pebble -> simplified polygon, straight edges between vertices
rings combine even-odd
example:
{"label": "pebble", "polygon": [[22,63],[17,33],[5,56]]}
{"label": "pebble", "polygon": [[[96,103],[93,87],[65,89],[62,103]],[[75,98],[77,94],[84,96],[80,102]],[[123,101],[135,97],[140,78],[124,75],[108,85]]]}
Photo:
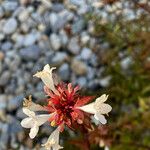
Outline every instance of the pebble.
{"label": "pebble", "polygon": [[39,58],[41,51],[40,49],[37,45],[34,45],[21,49],[19,53],[22,59],[25,60],[37,60]]}
{"label": "pebble", "polygon": [[4,11],[2,7],[0,5],[0,17],[1,19],[4,15]]}
{"label": "pebble", "polygon": [[61,48],[61,41],[58,35],[56,34],[51,34],[50,37],[50,42],[53,49],[57,51],[58,50]]}
{"label": "pebble", "polygon": [[0,110],[3,109],[5,109],[7,106],[7,96],[3,94],[1,94],[0,97]]}
{"label": "pebble", "polygon": [[17,22],[15,18],[11,18],[9,19],[8,19],[4,25],[3,30],[4,33],[7,34],[11,34],[15,32],[17,28]]}
{"label": "pebble", "polygon": [[70,71],[69,64],[65,63],[62,65],[61,66],[58,71],[58,75],[59,74],[62,81],[68,81],[68,80],[70,77]]}
{"label": "pebble", "polygon": [[83,60],[87,60],[90,59],[91,55],[92,57],[92,53],[91,49],[90,49],[86,47],[84,47],[81,52],[81,57]]}
{"label": "pebble", "polygon": [[51,63],[56,64],[60,64],[67,60],[68,60],[68,56],[67,53],[63,52],[57,52],[52,59]]}
{"label": "pebble", "polygon": [[36,32],[32,32],[34,33],[31,33],[25,36],[24,41],[24,46],[27,46],[25,47],[30,46],[34,44],[35,44],[35,43],[40,37],[40,35]]}
{"label": "pebble", "polygon": [[79,54],[80,50],[79,41],[77,37],[72,37],[74,38],[71,38],[68,44],[68,48],[69,52],[70,52],[75,55]]}
{"label": "pebble", "polygon": [[76,21],[72,26],[72,33],[75,34],[80,33],[83,29],[85,26],[84,20],[82,19],[78,19],[80,20],[76,20]]}
{"label": "pebble", "polygon": [[23,101],[24,95],[21,95],[17,96],[13,98],[8,100],[8,104],[7,107],[9,108],[6,108],[10,111],[16,110],[17,108],[21,106]]}
{"label": "pebble", "polygon": [[11,75],[10,71],[6,70],[8,71],[5,71],[1,74],[0,79],[0,86],[6,86],[9,81],[11,77]]}
{"label": "pebble", "polygon": [[[75,59],[74,58],[71,64],[71,67],[73,71],[74,71],[76,75],[85,75],[87,72],[87,67],[85,63],[79,60]],[[80,66],[80,67],[79,68],[79,66]]]}

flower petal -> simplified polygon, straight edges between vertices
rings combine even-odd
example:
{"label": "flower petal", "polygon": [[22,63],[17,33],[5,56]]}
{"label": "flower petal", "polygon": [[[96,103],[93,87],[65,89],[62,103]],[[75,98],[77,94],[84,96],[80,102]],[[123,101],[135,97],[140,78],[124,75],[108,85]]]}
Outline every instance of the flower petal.
{"label": "flower petal", "polygon": [[21,122],[21,126],[25,128],[31,128],[33,125],[33,119],[28,117],[28,118],[23,119]]}
{"label": "flower petal", "polygon": [[24,98],[23,106],[28,109],[32,111],[46,111],[46,109],[42,106],[33,102],[32,100],[32,96],[30,94],[28,99],[26,98]]}
{"label": "flower petal", "polygon": [[55,88],[53,79],[52,75],[52,71],[57,68],[54,67],[50,68],[51,67],[47,64],[48,65],[45,65],[43,70],[39,72],[38,72],[34,75],[32,76],[35,76],[39,78],[41,78],[41,79],[45,85],[49,88],[56,94],[58,94],[58,92]]}
{"label": "flower petal", "polygon": [[36,125],[38,124],[34,124],[34,125],[30,130],[30,131],[29,135],[32,140],[37,134],[39,130],[39,126]]}
{"label": "flower petal", "polygon": [[99,121],[103,124],[106,124],[107,123],[107,119],[106,121],[105,116],[100,114],[101,113],[96,113],[94,116],[95,119]]}
{"label": "flower petal", "polygon": [[100,104],[99,106],[96,106],[96,111],[97,111],[101,114],[108,114],[112,109],[112,107],[108,104],[102,103],[104,104]]}
{"label": "flower petal", "polygon": [[28,116],[32,118],[35,117],[35,113],[34,112],[29,110],[29,109],[24,107],[22,110],[23,110],[23,114],[24,113]]}
{"label": "flower petal", "polygon": [[94,102],[92,103],[91,103],[87,105],[85,105],[81,107],[77,107],[77,109],[79,109],[83,111],[88,113],[95,114],[96,111],[95,110],[94,106],[95,102]]}
{"label": "flower petal", "polygon": [[109,95],[104,94],[103,95],[99,97],[96,99],[96,103],[103,103],[107,100],[108,96]]}
{"label": "flower petal", "polygon": [[53,115],[51,114],[44,114],[40,115],[37,115],[35,118],[37,122],[38,126],[40,126],[46,122],[47,120],[48,122],[48,119]]}
{"label": "flower petal", "polygon": [[46,150],[52,150],[50,149],[57,150],[64,148],[60,146],[59,143],[59,136],[60,130],[59,132],[59,127],[56,128],[58,129],[55,129],[49,137],[46,143],[41,145],[44,146]]}

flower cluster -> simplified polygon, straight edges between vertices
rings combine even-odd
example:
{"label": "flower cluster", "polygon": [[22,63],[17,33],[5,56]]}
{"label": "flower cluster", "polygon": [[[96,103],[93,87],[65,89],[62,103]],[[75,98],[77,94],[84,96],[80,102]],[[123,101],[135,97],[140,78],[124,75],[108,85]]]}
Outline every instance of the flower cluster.
{"label": "flower cluster", "polygon": [[[58,150],[64,148],[59,145],[59,135],[64,129],[65,125],[72,129],[72,125],[73,123],[82,124],[84,121],[85,117],[85,113],[93,114],[95,119],[99,121],[101,123],[105,125],[107,121],[104,115],[109,113],[111,111],[112,107],[104,102],[107,100],[108,96],[104,94],[95,100],[95,102],[89,103],[90,101],[94,99],[94,97],[92,96],[84,96],[84,97],[79,95],[79,86],[73,87],[71,83],[67,84],[63,83],[64,82],[59,83],[55,83],[52,72],[52,71],[57,68],[52,67],[52,68],[47,64],[42,71],[35,73],[34,77],[42,78],[41,79],[45,85],[44,90],[48,97],[47,100],[47,104],[46,106],[42,106],[33,102],[31,96],[29,96],[29,99],[24,99],[23,107],[23,111],[28,117],[24,119],[21,121],[21,125],[25,128],[29,128],[30,130],[29,136],[32,139],[36,136],[39,130],[39,127],[46,122],[50,122],[50,126],[57,127],[52,133],[45,144],[41,145],[44,146],[46,150]],[[45,114],[39,114],[39,112],[45,112]]]}

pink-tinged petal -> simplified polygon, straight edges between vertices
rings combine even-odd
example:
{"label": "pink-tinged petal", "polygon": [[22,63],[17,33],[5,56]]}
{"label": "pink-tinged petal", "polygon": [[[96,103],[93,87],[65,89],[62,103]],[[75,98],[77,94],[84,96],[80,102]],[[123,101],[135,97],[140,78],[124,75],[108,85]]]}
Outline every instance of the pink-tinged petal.
{"label": "pink-tinged petal", "polygon": [[33,119],[28,117],[28,118],[23,119],[21,122],[21,126],[25,128],[32,128],[33,124]]}
{"label": "pink-tinged petal", "polygon": [[103,103],[97,106],[96,105],[94,106],[97,112],[99,112],[101,114],[108,114],[112,109],[112,107],[108,104]]}
{"label": "pink-tinged petal", "polygon": [[106,124],[107,123],[107,119],[106,121],[105,116],[100,114],[101,113],[96,113],[94,116],[95,119],[99,121],[103,124]]}
{"label": "pink-tinged petal", "polygon": [[34,112],[29,110],[29,109],[24,107],[22,110],[23,110],[23,113],[32,118],[35,117],[35,113]]}
{"label": "pink-tinged petal", "polygon": [[37,115],[35,118],[37,122],[37,125],[40,126],[49,120],[49,118],[54,114],[43,114],[41,115]]}
{"label": "pink-tinged petal", "polygon": [[34,125],[30,130],[30,131],[29,135],[32,140],[37,134],[39,130],[39,125],[38,127],[35,123]]}
{"label": "pink-tinged petal", "polygon": [[33,76],[40,78],[41,78],[41,79],[46,86],[52,90],[55,94],[59,94],[55,87],[52,75],[52,71],[57,68],[54,67],[50,68],[51,67],[47,64],[48,65],[45,65],[43,70],[39,72],[38,72],[34,75]]}
{"label": "pink-tinged petal", "polygon": [[109,95],[104,94],[103,95],[99,97],[96,99],[96,103],[103,103],[107,100],[108,96]]}
{"label": "pink-tinged petal", "polygon": [[95,112],[94,103],[95,102],[91,103],[87,105],[85,105],[81,107],[76,107],[76,108],[88,113],[95,114],[96,110]]}

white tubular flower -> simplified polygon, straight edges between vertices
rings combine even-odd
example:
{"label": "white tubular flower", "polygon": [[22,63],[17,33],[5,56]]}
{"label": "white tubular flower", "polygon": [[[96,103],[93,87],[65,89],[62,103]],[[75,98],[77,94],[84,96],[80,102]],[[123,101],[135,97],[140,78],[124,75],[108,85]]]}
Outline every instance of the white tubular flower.
{"label": "white tubular flower", "polygon": [[33,102],[32,100],[32,96],[30,95],[28,99],[26,98],[24,98],[23,107],[24,107],[32,111],[47,111],[44,107],[40,105]]}
{"label": "white tubular flower", "polygon": [[47,114],[37,115],[32,111],[28,110],[30,109],[24,108],[23,107],[23,111],[28,117],[22,120],[21,122],[21,126],[25,128],[31,128],[30,131],[29,135],[32,140],[37,134],[39,130],[39,126],[40,126],[46,122],[51,116],[53,114]]}
{"label": "white tubular flower", "polygon": [[52,71],[57,68],[55,67],[49,68],[51,67],[47,64],[48,65],[45,65],[43,70],[39,72],[38,72],[34,75],[33,76],[40,78],[41,78],[41,79],[46,86],[56,94],[58,95],[58,92],[55,87],[52,75]]}
{"label": "white tubular flower", "polygon": [[46,150],[58,150],[64,148],[60,146],[59,143],[59,136],[60,130],[59,132],[59,127],[56,128],[58,129],[55,129],[49,137],[46,143],[41,145],[44,146]]}
{"label": "white tubular flower", "polygon": [[96,101],[81,107],[79,107],[77,108],[85,112],[89,113],[94,114],[94,118],[99,121],[103,124],[106,124],[107,123],[107,119],[106,121],[104,114],[108,114],[112,109],[113,108],[109,105],[104,103],[106,101],[108,97],[106,94],[103,94],[103,95],[96,99]]}

